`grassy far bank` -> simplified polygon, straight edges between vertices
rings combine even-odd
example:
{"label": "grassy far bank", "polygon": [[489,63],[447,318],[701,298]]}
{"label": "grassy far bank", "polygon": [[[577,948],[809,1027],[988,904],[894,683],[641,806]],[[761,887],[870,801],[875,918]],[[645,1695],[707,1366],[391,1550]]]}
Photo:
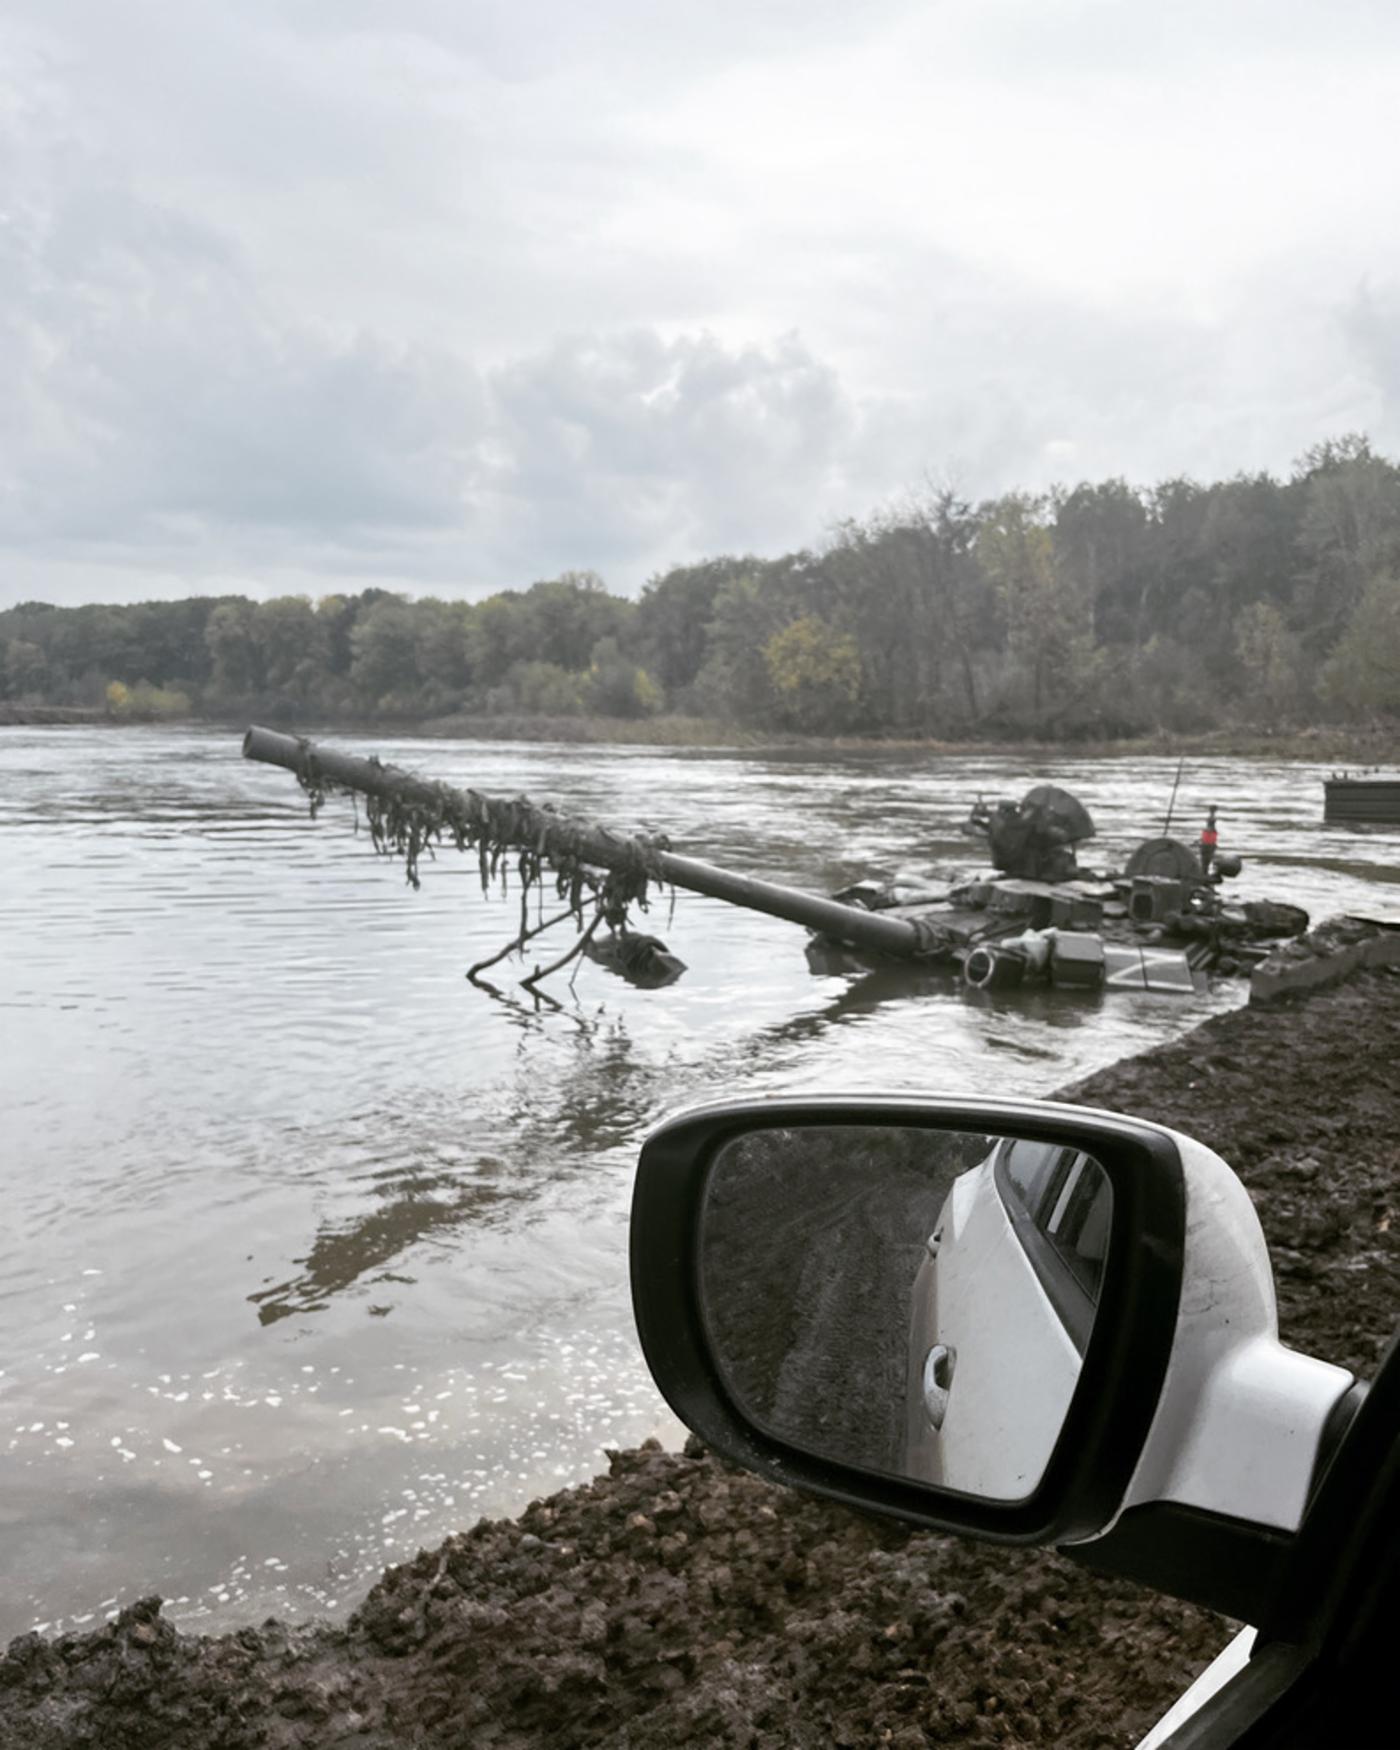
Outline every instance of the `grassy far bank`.
{"label": "grassy far bank", "polygon": [[435,737],[505,741],[573,741],[582,743],[687,748],[793,749],[812,753],[925,752],[936,755],[974,755],[1112,757],[1197,755],[1204,757],[1271,758],[1372,765],[1400,762],[1400,732],[1383,726],[1350,729],[1334,726],[1272,730],[1226,729],[1187,735],[1166,733],[1113,739],[946,739],[879,734],[827,736],[766,732],[705,718],[663,717],[639,722],[618,718],[480,717],[463,714],[434,719],[413,726],[411,732]]}
{"label": "grassy far bank", "polygon": [[[330,720],[274,725],[312,735],[392,738],[399,735],[500,742],[553,743],[704,750],[794,751],[815,757],[907,752],[934,755],[1004,755],[1038,759],[1057,755],[1076,758],[1181,757],[1292,759],[1355,767],[1400,765],[1400,729],[1384,725],[1214,729],[1192,734],[1166,732],[1113,739],[946,739],[870,733],[827,736],[765,730],[709,717],[668,715],[639,719],[606,716],[494,715],[456,713],[424,719],[338,716]],[[121,728],[154,723],[218,725],[240,734],[247,725],[245,718],[188,714],[118,715],[104,709],[0,703],[0,727],[86,725]]]}

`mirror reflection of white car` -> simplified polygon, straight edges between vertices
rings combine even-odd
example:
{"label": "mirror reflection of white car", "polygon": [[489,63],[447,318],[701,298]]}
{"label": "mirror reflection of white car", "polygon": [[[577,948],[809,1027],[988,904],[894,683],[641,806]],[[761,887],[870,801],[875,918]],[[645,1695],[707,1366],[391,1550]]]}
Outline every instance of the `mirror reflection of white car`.
{"label": "mirror reflection of white car", "polygon": [[1111,1225],[1112,1188],[1098,1164],[1082,1151],[1048,1142],[1000,1138],[980,1164],[959,1176],[948,1195],[915,1278],[911,1308],[905,1454],[905,1474],[983,1498],[1018,1502],[1035,1490],[1061,1434],[1092,1326]]}

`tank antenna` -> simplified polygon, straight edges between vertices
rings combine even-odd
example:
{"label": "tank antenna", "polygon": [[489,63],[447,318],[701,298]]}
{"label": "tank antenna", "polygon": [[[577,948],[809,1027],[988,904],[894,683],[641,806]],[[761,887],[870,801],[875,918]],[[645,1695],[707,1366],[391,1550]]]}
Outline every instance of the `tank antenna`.
{"label": "tank antenna", "polygon": [[1168,836],[1179,786],[1184,767],[1184,754],[1179,761],[1178,767],[1170,798],[1169,805],[1162,833],[1163,838]]}

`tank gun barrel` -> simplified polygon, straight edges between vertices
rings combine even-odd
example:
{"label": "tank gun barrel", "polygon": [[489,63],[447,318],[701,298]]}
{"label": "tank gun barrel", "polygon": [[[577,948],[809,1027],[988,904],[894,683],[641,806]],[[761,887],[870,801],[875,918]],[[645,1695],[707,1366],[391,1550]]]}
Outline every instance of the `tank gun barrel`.
{"label": "tank gun barrel", "polygon": [[[635,869],[641,859],[663,883],[798,924],[852,946],[898,958],[913,958],[932,947],[925,933],[911,921],[865,910],[777,883],[769,882],[665,849],[644,838],[621,835],[593,823],[572,821],[574,847],[584,861],[605,869]],[[283,767],[303,778],[313,769],[336,786],[387,800],[440,807],[447,787],[378,762],[317,745],[295,736],[256,726],[246,732],[242,751],[248,759]],[[512,848],[533,852],[544,841],[547,828],[560,826],[564,817],[520,799],[511,804]],[[474,812],[491,808],[491,799],[478,791],[451,791],[458,804]]]}

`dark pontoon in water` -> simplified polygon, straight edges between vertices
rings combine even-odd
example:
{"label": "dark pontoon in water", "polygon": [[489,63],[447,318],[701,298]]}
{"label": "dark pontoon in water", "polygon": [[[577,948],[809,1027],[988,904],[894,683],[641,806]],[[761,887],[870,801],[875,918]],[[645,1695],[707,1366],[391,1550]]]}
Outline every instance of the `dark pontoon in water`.
{"label": "dark pontoon in water", "polygon": [[1368,772],[1335,774],[1325,782],[1324,820],[1331,824],[1400,824],[1400,774],[1384,774],[1377,769]]}

